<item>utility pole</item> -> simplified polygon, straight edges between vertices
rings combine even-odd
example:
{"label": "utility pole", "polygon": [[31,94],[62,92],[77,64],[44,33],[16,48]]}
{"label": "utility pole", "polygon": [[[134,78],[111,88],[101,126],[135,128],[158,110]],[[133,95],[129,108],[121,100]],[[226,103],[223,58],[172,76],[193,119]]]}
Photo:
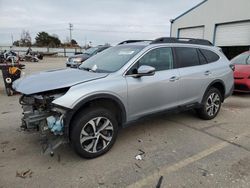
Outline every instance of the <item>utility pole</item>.
{"label": "utility pole", "polygon": [[72,36],[73,24],[72,23],[69,23],[69,27],[70,35],[70,44],[72,40]]}

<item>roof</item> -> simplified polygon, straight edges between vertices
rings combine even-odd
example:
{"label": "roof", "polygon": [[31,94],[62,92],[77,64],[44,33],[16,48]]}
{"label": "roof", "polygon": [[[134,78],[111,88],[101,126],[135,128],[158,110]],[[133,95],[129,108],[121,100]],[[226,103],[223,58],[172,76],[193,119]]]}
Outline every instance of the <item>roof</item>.
{"label": "roof", "polygon": [[174,19],[170,20],[171,22],[172,23],[183,16],[195,9],[201,5],[208,1],[209,0],[204,0],[198,4],[190,9],[186,11]]}

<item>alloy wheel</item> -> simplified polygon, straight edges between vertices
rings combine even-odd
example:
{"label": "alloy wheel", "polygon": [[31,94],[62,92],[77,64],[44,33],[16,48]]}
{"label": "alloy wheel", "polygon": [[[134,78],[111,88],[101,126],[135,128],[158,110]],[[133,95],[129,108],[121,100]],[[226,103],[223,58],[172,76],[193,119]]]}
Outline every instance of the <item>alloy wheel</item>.
{"label": "alloy wheel", "polygon": [[207,99],[206,106],[206,111],[209,116],[214,116],[218,111],[220,107],[221,102],[220,100],[220,96],[216,93],[211,93]]}
{"label": "alloy wheel", "polygon": [[113,134],[114,128],[111,122],[108,118],[102,117],[95,117],[87,122],[83,127],[81,131],[80,137],[80,141],[82,148],[86,151],[91,153],[95,153],[99,152],[103,150],[108,146],[111,141],[113,137]]}

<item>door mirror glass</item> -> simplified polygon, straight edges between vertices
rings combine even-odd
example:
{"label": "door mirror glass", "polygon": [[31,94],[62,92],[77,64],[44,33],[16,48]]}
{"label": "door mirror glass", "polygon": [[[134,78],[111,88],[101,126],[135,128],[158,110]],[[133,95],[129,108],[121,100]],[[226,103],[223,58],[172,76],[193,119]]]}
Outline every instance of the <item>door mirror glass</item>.
{"label": "door mirror glass", "polygon": [[145,65],[143,65],[139,67],[137,71],[137,76],[136,74],[137,77],[146,76],[151,76],[155,74],[155,68],[151,66]]}

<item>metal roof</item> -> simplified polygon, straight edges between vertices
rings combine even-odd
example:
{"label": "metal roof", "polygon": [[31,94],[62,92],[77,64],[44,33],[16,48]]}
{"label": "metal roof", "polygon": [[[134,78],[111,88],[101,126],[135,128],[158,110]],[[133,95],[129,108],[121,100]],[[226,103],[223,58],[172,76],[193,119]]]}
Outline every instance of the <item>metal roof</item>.
{"label": "metal roof", "polygon": [[185,15],[193,10],[203,4],[209,0],[205,0],[201,2],[195,6],[188,10],[183,13],[174,19],[171,20],[171,24],[172,23],[181,17]]}

